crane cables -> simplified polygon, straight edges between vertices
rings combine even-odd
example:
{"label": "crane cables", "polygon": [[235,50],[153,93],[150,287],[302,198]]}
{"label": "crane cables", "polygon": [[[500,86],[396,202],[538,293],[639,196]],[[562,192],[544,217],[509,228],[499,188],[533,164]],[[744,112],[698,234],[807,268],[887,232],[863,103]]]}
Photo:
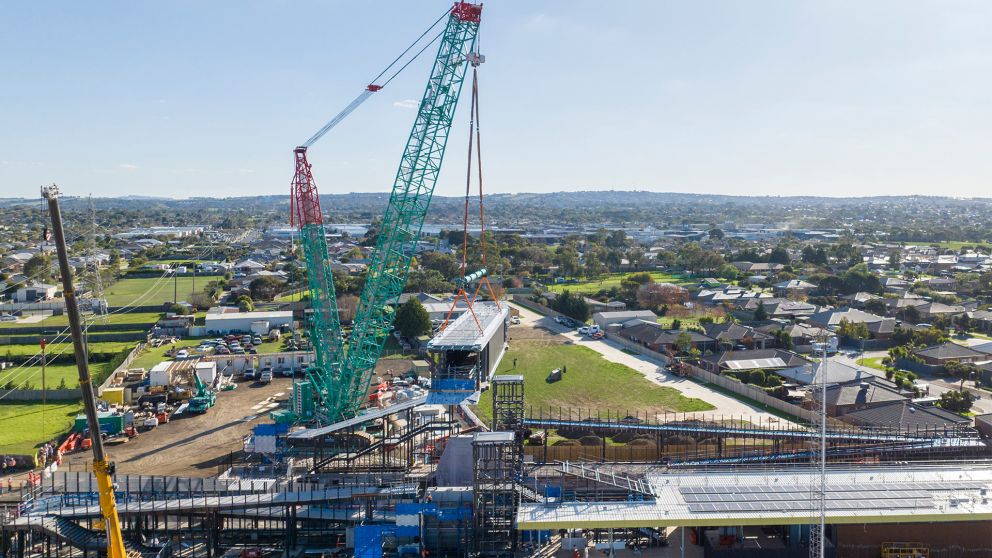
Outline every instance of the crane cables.
{"label": "crane cables", "polygon": [[376,84],[382,78],[441,23],[450,14],[450,9],[444,12],[439,18],[373,79],[357,97],[299,147],[309,148],[343,120],[376,92],[382,89],[386,86],[404,70],[428,48],[442,36],[443,30],[434,35],[432,39],[421,47],[418,51],[397,69],[381,84]]}

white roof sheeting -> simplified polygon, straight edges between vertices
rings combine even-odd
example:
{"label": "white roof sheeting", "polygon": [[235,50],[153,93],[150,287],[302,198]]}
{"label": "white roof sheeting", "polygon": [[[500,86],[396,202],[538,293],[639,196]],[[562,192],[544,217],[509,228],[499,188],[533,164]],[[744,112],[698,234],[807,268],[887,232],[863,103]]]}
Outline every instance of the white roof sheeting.
{"label": "white roof sheeting", "polygon": [[459,317],[448,324],[446,328],[431,340],[428,344],[428,351],[458,350],[481,351],[499,328],[503,327],[508,317],[509,311],[506,304],[499,306],[491,302],[477,302],[472,306],[473,312],[466,311]]}
{"label": "white roof sheeting", "polygon": [[730,370],[749,370],[765,368],[784,368],[788,366],[783,359],[778,357],[773,358],[753,359],[731,360],[720,363]]}

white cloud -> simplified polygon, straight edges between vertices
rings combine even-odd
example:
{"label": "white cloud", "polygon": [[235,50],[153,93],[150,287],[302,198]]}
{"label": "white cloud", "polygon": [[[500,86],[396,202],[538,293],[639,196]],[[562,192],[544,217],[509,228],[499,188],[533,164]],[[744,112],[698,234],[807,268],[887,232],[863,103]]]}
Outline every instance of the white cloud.
{"label": "white cloud", "polygon": [[127,171],[139,169],[138,168],[138,166],[133,164],[122,163],[117,165],[118,168],[124,170],[129,170]]}
{"label": "white cloud", "polygon": [[393,106],[397,108],[408,109],[414,109],[418,107],[419,103],[414,99],[407,99],[400,101],[393,102]]}

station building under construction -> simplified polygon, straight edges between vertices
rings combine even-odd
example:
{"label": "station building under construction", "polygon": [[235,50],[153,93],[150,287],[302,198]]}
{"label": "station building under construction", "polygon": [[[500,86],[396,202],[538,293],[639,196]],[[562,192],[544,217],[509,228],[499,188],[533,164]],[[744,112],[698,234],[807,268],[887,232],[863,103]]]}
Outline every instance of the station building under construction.
{"label": "station building under construction", "polygon": [[[657,552],[659,556],[749,557],[808,557],[811,524],[819,520],[810,491],[819,472],[809,462],[818,438],[808,426],[754,424],[681,416],[632,416],[626,413],[526,409],[523,377],[492,375],[506,348],[507,309],[480,303],[453,322],[427,346],[433,386],[429,393],[337,423],[307,428],[256,428],[255,452],[214,478],[188,478],[117,475],[115,486],[129,551],[143,556],[300,555],[321,553],[369,558],[384,556],[518,556],[568,554],[594,546],[609,554]],[[916,556],[940,558],[992,556],[992,467],[986,442],[968,427],[917,432],[851,428],[826,431],[825,517],[827,522],[825,556],[858,558]],[[100,514],[94,479],[85,472],[57,472],[23,494],[15,513],[3,521],[0,548],[4,557],[99,556],[107,546],[97,523]],[[625,454],[608,450],[615,442],[582,446],[581,453],[558,453],[548,440],[571,431],[604,440],[642,440]],[[481,396],[491,401],[492,415],[482,420],[472,411]]]}

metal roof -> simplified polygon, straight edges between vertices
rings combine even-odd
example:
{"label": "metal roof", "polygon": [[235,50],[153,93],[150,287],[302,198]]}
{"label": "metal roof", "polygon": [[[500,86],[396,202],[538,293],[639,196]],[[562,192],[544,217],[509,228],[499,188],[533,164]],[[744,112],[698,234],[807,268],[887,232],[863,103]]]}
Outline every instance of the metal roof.
{"label": "metal roof", "polygon": [[472,307],[474,312],[465,312],[451,323],[428,343],[428,350],[433,351],[455,350],[476,351],[481,351],[499,328],[503,327],[509,313],[506,303],[498,307],[494,302],[476,302]]}
{"label": "metal roof", "polygon": [[772,358],[752,359],[727,360],[720,364],[732,370],[771,368],[783,368],[787,367],[786,361],[778,357]]}
{"label": "metal roof", "polygon": [[[641,502],[572,502],[555,505],[523,503],[518,512],[517,529],[539,529],[680,526],[808,524],[813,516],[809,486],[816,473],[815,468],[800,467],[758,471],[708,471],[701,473],[647,474],[646,479],[656,500]],[[861,465],[857,467],[830,467],[827,472],[827,523],[898,523],[975,521],[992,519],[992,506],[987,495],[992,488],[992,465],[973,465],[874,467]]]}
{"label": "metal roof", "polygon": [[418,406],[427,402],[428,396],[426,395],[420,397],[407,400],[390,406],[385,408],[376,409],[349,419],[332,424],[324,427],[307,429],[294,432],[289,434],[288,438],[293,439],[312,439],[318,437],[390,415],[398,412]]}

